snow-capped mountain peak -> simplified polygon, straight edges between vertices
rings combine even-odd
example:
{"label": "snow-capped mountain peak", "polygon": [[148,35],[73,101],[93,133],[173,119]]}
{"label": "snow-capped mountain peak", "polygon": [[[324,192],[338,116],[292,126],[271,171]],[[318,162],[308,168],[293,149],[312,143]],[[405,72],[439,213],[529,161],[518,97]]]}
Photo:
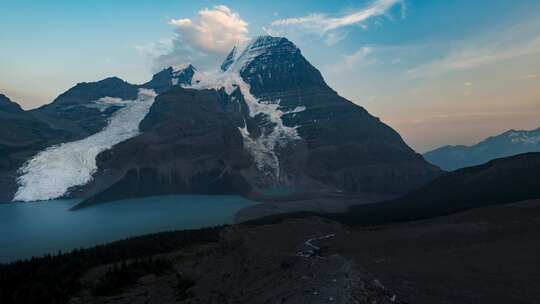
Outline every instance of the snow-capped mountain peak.
{"label": "snow-capped mountain peak", "polygon": [[[273,179],[280,180],[280,166],[278,157],[275,150],[277,146],[285,145],[289,141],[301,139],[295,127],[285,125],[281,117],[290,112],[280,109],[280,99],[262,100],[252,93],[251,85],[246,80],[246,70],[256,71],[252,64],[255,60],[272,64],[271,56],[279,52],[294,52],[298,50],[293,43],[284,38],[261,36],[252,40],[243,46],[234,47],[222,64],[220,71],[207,73],[195,71],[190,84],[182,86],[195,89],[224,89],[229,97],[239,89],[248,108],[248,114],[247,121],[261,115],[269,124],[258,137],[252,137],[245,124],[239,128],[244,140],[245,145],[252,154],[260,171],[270,171]],[[306,109],[298,108],[302,110],[295,109],[297,112]],[[280,64],[277,60],[274,64]]]}
{"label": "snow-capped mountain peak", "polygon": [[447,146],[439,148],[424,154],[425,158],[429,161],[445,170],[453,170],[469,166],[478,165],[497,158],[512,156],[518,154],[530,152],[540,152],[540,128],[533,130],[510,130],[498,135],[489,137],[475,145],[469,146]]}
{"label": "snow-capped mountain peak", "polygon": [[531,145],[540,144],[540,127],[539,129],[528,131],[522,131],[524,130],[518,131],[512,130],[507,133],[508,138],[510,138],[511,142],[514,143],[518,143],[527,145]]}
{"label": "snow-capped mountain peak", "polygon": [[252,63],[255,58],[263,59],[262,62],[270,63],[272,55],[278,55],[293,54],[300,51],[296,46],[296,45],[287,39],[282,37],[264,36],[260,36],[255,38],[243,45],[239,45],[234,47],[221,65],[221,70],[226,71],[232,66],[236,66],[236,70],[243,73],[250,63]]}

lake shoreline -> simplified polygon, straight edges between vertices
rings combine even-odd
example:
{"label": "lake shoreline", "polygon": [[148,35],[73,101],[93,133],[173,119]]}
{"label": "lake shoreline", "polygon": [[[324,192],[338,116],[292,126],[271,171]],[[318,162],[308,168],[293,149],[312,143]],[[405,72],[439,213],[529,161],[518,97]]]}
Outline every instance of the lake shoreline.
{"label": "lake shoreline", "polygon": [[4,204],[0,205],[0,228],[4,232],[0,237],[0,262],[7,262],[49,254],[55,254],[59,251],[68,252],[74,249],[91,247],[133,237],[168,231],[189,230],[234,223],[235,214],[243,208],[256,203],[239,196],[190,196],[168,196],[118,201],[100,205],[74,212],[69,210],[79,200],[61,200],[42,202]]}

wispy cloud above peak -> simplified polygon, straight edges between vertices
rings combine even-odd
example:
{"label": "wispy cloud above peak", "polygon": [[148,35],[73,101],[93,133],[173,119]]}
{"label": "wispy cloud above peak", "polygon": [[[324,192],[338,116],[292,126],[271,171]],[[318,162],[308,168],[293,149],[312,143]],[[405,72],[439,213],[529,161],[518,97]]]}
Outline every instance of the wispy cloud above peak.
{"label": "wispy cloud above peak", "polygon": [[275,20],[271,23],[270,28],[264,29],[271,34],[278,34],[286,32],[289,30],[301,30],[305,32],[319,34],[325,37],[328,44],[332,44],[337,42],[345,37],[347,33],[341,31],[351,26],[358,26],[366,28],[365,22],[374,17],[386,15],[389,10],[400,3],[402,7],[402,16],[404,16],[405,5],[404,0],[374,0],[369,6],[351,13],[336,17],[332,17],[322,13],[313,13],[305,16],[299,17]]}
{"label": "wispy cloud above peak", "polygon": [[337,73],[339,74],[352,71],[356,69],[361,65],[367,65],[376,63],[376,59],[368,58],[374,52],[374,48],[371,46],[363,46],[353,53],[348,55],[343,55],[340,61],[324,67],[331,73]]}
{"label": "wispy cloud above peak", "polygon": [[528,24],[525,26],[519,26],[508,30],[502,33],[499,32],[495,35],[488,35],[477,40],[465,41],[458,43],[447,52],[443,57],[413,68],[407,71],[407,75],[413,78],[419,78],[435,76],[450,72],[457,72],[464,71],[492,64],[499,64],[504,61],[528,55],[540,54],[540,34],[536,31],[530,31],[531,26]]}

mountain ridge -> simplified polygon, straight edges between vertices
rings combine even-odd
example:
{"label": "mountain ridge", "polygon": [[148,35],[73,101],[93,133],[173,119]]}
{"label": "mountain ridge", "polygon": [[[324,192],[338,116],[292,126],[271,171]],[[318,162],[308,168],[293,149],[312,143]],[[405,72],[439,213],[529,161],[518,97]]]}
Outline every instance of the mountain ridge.
{"label": "mountain ridge", "polygon": [[465,167],[482,164],[493,159],[530,152],[540,152],[540,128],[530,130],[516,130],[512,129],[497,135],[489,137],[476,144],[470,146],[462,145],[447,145],[428,152],[424,153],[426,160],[440,167],[445,170],[454,170]]}
{"label": "mountain ridge", "polygon": [[540,152],[531,152],[503,158],[495,159],[480,165],[459,169],[442,175],[423,186],[397,199],[376,204],[353,206],[348,213],[337,216],[342,220],[364,225],[379,223],[399,222],[423,219],[456,213],[475,208],[535,199],[540,199],[540,183],[536,177],[540,171]]}

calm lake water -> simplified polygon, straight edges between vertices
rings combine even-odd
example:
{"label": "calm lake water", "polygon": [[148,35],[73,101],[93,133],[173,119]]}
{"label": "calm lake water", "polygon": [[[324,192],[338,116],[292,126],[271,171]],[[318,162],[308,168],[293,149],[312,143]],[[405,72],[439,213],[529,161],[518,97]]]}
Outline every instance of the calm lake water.
{"label": "calm lake water", "polygon": [[18,203],[0,204],[0,262],[6,262],[18,259],[69,250],[82,247],[88,247],[134,236],[165,231],[198,228],[232,223],[237,211],[254,203],[241,197],[235,196],[189,196],[183,195],[124,200],[95,206],[77,211],[67,211],[80,201],[76,200],[60,200],[32,203]]}

